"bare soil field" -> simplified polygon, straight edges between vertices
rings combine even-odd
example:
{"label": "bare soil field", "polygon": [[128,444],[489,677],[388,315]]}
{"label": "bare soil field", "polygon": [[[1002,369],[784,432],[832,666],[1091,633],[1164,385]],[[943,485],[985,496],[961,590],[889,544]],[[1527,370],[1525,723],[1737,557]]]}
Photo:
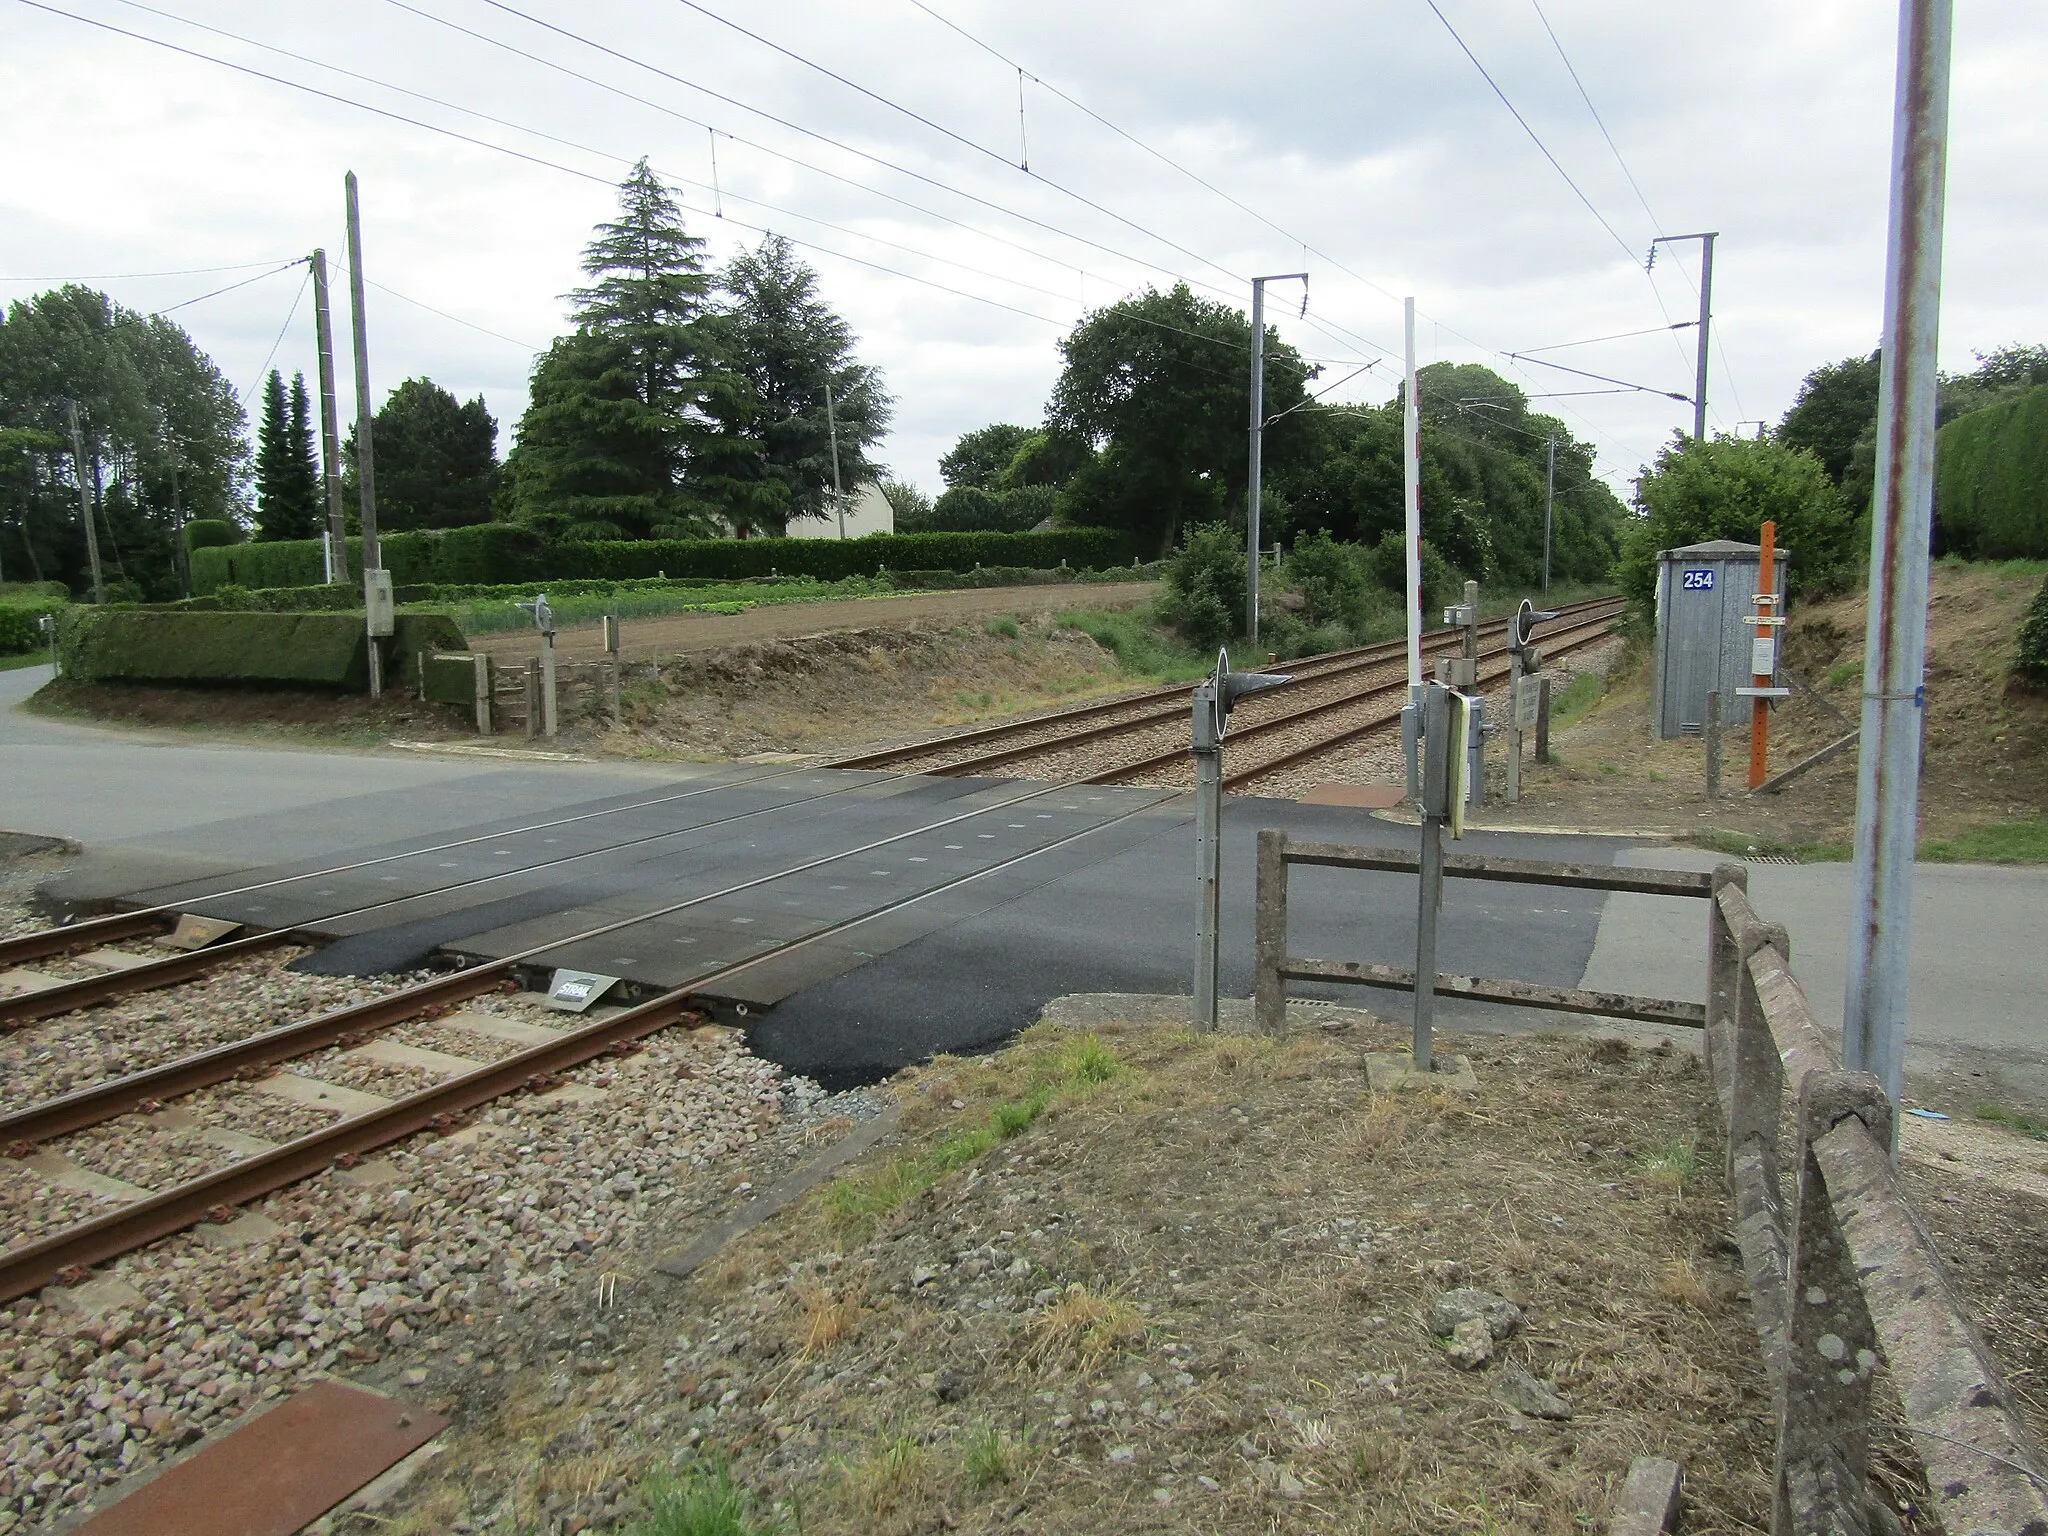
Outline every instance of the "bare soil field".
{"label": "bare soil field", "polygon": [[[1617,670],[1615,688],[1583,717],[1552,737],[1558,763],[1550,769],[1525,765],[1523,803],[1512,811],[1496,800],[1482,819],[1489,824],[1545,824],[1658,831],[1682,836],[1718,831],[1791,847],[1847,844],[1853,838],[1856,764],[1854,745],[1774,795],[1745,795],[1750,733],[1746,716],[1725,735],[1722,798],[1710,803],[1704,793],[1704,746],[1698,738],[1655,742],[1649,735],[1649,681],[1640,648],[1631,664]],[[2006,680],[2018,625],[2042,577],[1997,567],[1936,564],[1930,588],[1925,759],[1921,794],[1921,836],[1945,839],[1977,826],[2048,817],[2048,698],[2010,688]],[[1794,607],[1786,631],[1784,663],[1804,687],[1774,710],[1770,730],[1770,773],[1783,770],[1856,728],[1860,713],[1865,602],[1859,594]]]}
{"label": "bare soil field", "polygon": [[[948,626],[998,615],[1025,617],[1081,608],[1111,610],[1135,607],[1157,595],[1156,582],[1001,587],[807,603],[766,605],[735,614],[683,614],[627,620],[622,630],[625,661],[657,660],[680,654],[846,630],[877,630],[922,625]],[[601,626],[589,625],[557,632],[557,653],[564,660],[604,660]],[[537,641],[529,630],[479,636],[475,647],[502,658],[534,655]]]}
{"label": "bare soil field", "polygon": [[[1397,1044],[1397,1032],[1352,1010],[1305,1009],[1290,1041],[1192,1033],[1087,999],[986,1059],[936,1061],[887,1085],[901,1112],[900,1132],[803,1204],[783,1211],[681,1283],[632,1262],[607,1315],[584,1293],[560,1297],[554,1336],[530,1332],[515,1369],[462,1387],[448,1447],[396,1502],[342,1531],[689,1530],[628,1524],[641,1509],[727,1486],[769,1523],[819,1533],[960,1531],[1577,1532],[1598,1528],[1634,1455],[1670,1454],[1687,1466],[1689,1533],[1753,1531],[1769,1523],[1769,1395],[1739,1277],[1696,1057],[1582,1037],[1448,1040],[1477,1070],[1478,1092],[1371,1092],[1362,1056]],[[1887,1461],[1889,1482],[1910,1498],[1910,1475]]]}

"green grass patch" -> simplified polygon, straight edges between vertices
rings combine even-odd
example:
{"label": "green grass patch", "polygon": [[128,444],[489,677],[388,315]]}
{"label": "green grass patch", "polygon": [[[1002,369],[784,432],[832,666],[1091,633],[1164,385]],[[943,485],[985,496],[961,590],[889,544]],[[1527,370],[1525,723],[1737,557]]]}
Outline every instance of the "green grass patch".
{"label": "green grass patch", "polygon": [[1121,1074],[1125,1067],[1110,1047],[1092,1034],[1063,1044],[1035,1063],[1028,1075],[1029,1091],[1020,1098],[1004,1100],[991,1107],[983,1123],[957,1129],[930,1147],[902,1154],[875,1168],[842,1174],[826,1187],[822,1199],[835,1224],[851,1234],[865,1235],[899,1206],[925,1192],[945,1176],[980,1159],[999,1142],[1016,1137],[1046,1114],[1062,1096],[1080,1097]]}
{"label": "green grass patch", "polygon": [[2009,1110],[1995,1103],[1986,1102],[1976,1105],[1972,1112],[1975,1119],[2002,1126],[2017,1133],[2034,1139],[2048,1141],[2048,1120],[2017,1111]]}
{"label": "green grass patch", "polygon": [[14,655],[0,655],[0,672],[50,664],[50,659],[47,649],[26,654]]}
{"label": "green grass patch", "polygon": [[624,1536],[777,1536],[788,1528],[781,1519],[760,1508],[756,1499],[745,1489],[734,1483],[723,1464],[692,1466],[677,1474],[663,1474],[650,1478],[640,1489],[644,1512],[624,1528]]}
{"label": "green grass patch", "polygon": [[1923,862],[1957,862],[2003,864],[2025,864],[2048,863],[2048,821],[2028,820],[2001,824],[1985,825],[1969,828],[1949,839],[1922,839],[1916,856]]}
{"label": "green grass patch", "polygon": [[1059,625],[1088,635],[1116,657],[1120,669],[1131,678],[1171,682],[1190,681],[1207,674],[1213,667],[1215,657],[1198,654],[1162,630],[1153,616],[1144,610],[1110,612],[1080,611],[1061,613],[1057,619]]}
{"label": "green grass patch", "polygon": [[1588,713],[1606,692],[1606,679],[1597,673],[1579,673],[1561,692],[1554,692],[1551,703],[1551,726],[1553,731],[1559,730]]}
{"label": "green grass patch", "polygon": [[[734,614],[759,606],[864,598],[895,593],[899,590],[883,579],[855,576],[836,581],[726,582],[693,587],[617,591],[549,598],[558,627],[595,624],[608,613],[625,620],[689,613]],[[498,633],[532,627],[532,617],[509,598],[436,605],[452,613],[466,634]],[[535,590],[545,591],[545,582],[535,584]]]}
{"label": "green grass patch", "polygon": [[997,617],[984,622],[984,632],[992,636],[1001,635],[1014,640],[1019,637],[1020,631],[1016,619],[1008,617]]}
{"label": "green grass patch", "polygon": [[970,1433],[964,1450],[962,1469],[968,1485],[976,1491],[1011,1482],[1016,1474],[1016,1454],[1009,1441],[994,1425],[983,1422]]}
{"label": "green grass patch", "polygon": [[1860,678],[1863,671],[1863,663],[1860,659],[1838,664],[1830,668],[1824,676],[1828,687],[1838,687]]}

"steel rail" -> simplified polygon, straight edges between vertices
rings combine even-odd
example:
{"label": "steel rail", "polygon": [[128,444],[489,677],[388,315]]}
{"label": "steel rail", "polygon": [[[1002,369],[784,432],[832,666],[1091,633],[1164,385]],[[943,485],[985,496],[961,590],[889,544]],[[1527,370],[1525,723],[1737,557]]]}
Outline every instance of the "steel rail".
{"label": "steel rail", "polygon": [[[85,1269],[172,1234],[326,1169],[339,1158],[360,1155],[427,1128],[451,1128],[455,1117],[518,1088],[544,1087],[553,1075],[690,1018],[689,1001],[705,987],[809,945],[1086,838],[1153,808],[1151,801],[1045,844],[845,919],[714,972],[621,1013],[336,1124],[37,1240],[0,1252],[0,1304],[81,1275]],[[1055,790],[1043,790],[984,809],[993,810]]]}
{"label": "steel rail", "polygon": [[[1334,748],[1385,729],[1399,721],[1399,709],[1379,714],[1372,720],[1259,764],[1226,774],[1223,780],[1225,787],[1233,788],[1323,754]],[[1613,617],[1577,628],[1595,631],[1578,639],[1544,647],[1546,656],[1561,656],[1612,637]],[[1497,681],[1506,675],[1505,669],[1496,667],[1480,677],[1479,682]],[[1400,690],[1405,693],[1405,681]]]}
{"label": "steel rail", "polygon": [[[1100,703],[1080,705],[893,748],[837,760],[823,766],[834,768],[860,768],[890,765],[981,742],[1001,739],[1067,721],[1079,722],[1166,699],[1185,700],[1193,685],[1175,684]],[[1405,654],[1405,640],[1397,639],[1301,659],[1319,670],[1296,673],[1289,686],[1303,686],[1392,661]],[[1177,717],[1180,711],[1176,705],[1085,732],[1072,733],[1003,753],[995,753],[929,769],[936,774],[956,776],[963,767],[994,767],[1053,745],[1081,741]],[[1461,639],[1462,631],[1456,628],[1433,630],[1423,637],[1425,647],[1436,651]],[[1572,605],[1559,613],[1568,614],[1615,601],[1611,598],[1599,598]],[[1484,621],[1481,630],[1506,630],[1508,618]]]}
{"label": "steel rail", "polygon": [[115,998],[179,983],[252,949],[301,940],[306,926],[366,915],[498,881],[559,869],[577,861],[684,836],[760,816],[808,805],[878,783],[888,783],[911,775],[895,774],[875,780],[846,784],[832,790],[643,837],[633,837],[533,864],[518,866],[324,915],[284,929],[271,930],[228,944],[218,944],[172,958],[89,977],[0,1000],[0,1030],[88,1007]]}
{"label": "steel rail", "polygon": [[[785,869],[561,938],[366,1002],[114,1079],[0,1117],[0,1145],[31,1143],[90,1127],[145,1105],[216,1084],[260,1067],[296,1057],[353,1034],[365,1034],[411,1018],[428,1009],[489,991],[511,977],[517,967],[546,953],[712,901],[723,899],[828,864],[1073,787],[1046,786]],[[1119,816],[1096,824],[1106,826],[1124,818]]]}
{"label": "steel rail", "polygon": [[[1284,729],[1379,698],[1398,696],[1405,700],[1409,686],[1404,678],[1283,714],[1232,731],[1228,739],[1234,743]],[[1184,763],[1188,755],[1185,745],[1103,771],[1082,781],[1091,784],[1110,784],[1140,773]],[[1603,633],[1619,611],[1618,607],[1584,624],[1558,632],[1560,637],[1571,635],[1581,629],[1599,627]],[[1481,652],[1481,659],[1506,654],[1506,645]],[[1246,774],[1242,771],[1225,777],[1226,784],[1244,779]],[[1396,716],[1375,718],[1372,728],[1377,729]],[[1505,674],[1497,668],[1480,681],[1489,681]],[[1563,654],[1570,646],[1557,649],[1545,646],[1548,654]],[[1348,735],[1331,741],[1351,739]]]}
{"label": "steel rail", "polygon": [[0,998],[0,1029],[11,1029],[30,1022],[134,993],[177,984],[229,961],[292,942],[291,930],[271,930],[123,969],[66,982],[61,985]]}
{"label": "steel rail", "polygon": [[133,936],[148,928],[133,926],[145,920],[170,918],[194,905],[270,889],[302,881],[325,878],[495,840],[529,835],[636,810],[646,809],[806,772],[817,772],[823,765],[812,764],[785,768],[699,788],[422,847],[278,877],[27,934],[0,941],[0,965],[10,965]]}

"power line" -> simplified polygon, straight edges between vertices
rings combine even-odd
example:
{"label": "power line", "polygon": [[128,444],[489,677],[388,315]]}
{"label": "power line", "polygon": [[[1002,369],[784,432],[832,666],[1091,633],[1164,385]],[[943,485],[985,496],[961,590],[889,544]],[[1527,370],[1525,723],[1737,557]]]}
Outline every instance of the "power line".
{"label": "power line", "polygon": [[267,271],[152,312],[157,315],[167,315],[175,311],[249,285],[305,262],[307,258],[295,258]]}
{"label": "power line", "polygon": [[1676,321],[1665,327],[1654,327],[1564,343],[1550,344],[1540,347],[1526,348],[1509,356],[1527,357],[1537,353],[1658,334],[1679,329],[1697,327],[1698,321]]}
{"label": "power line", "polygon": [[[628,166],[634,163],[630,158],[443,99],[145,4],[142,0],[117,0],[123,4],[314,68],[327,70],[350,79],[578,151]],[[930,260],[1064,301],[1064,294],[856,230],[734,192],[734,199]],[[717,185],[662,172],[663,180],[717,193]]]}
{"label": "power line", "polygon": [[312,275],[310,262],[302,257],[299,264],[305,264],[307,269],[285,320],[271,346],[250,390],[240,396],[240,402],[245,410],[256,389],[260,387],[264,376],[268,372],[285,335],[289,329]]}
{"label": "power line", "polygon": [[1691,403],[1691,397],[1684,394],[1642,385],[1600,374],[1512,352],[1509,356],[1535,363],[1539,366],[1555,369],[1641,393],[1654,394],[1685,403]]}
{"label": "power line", "polygon": [[1566,170],[1465,41],[1434,0],[1424,0],[1461,50],[1546,159],[1554,168],[1576,196],[1634,265],[1636,260],[1634,249],[1619,234]]}
{"label": "power line", "polygon": [[55,282],[61,283],[122,280],[216,274],[224,272],[243,271],[260,266],[281,270],[292,262],[280,264],[273,260],[188,269],[178,269],[158,271],[97,274],[61,274],[41,276],[0,276],[0,282],[21,283]]}
{"label": "power line", "polygon": [[[790,48],[766,38],[692,0],[676,0],[680,4],[828,78],[1007,167],[1012,164],[1007,157],[973,141],[881,93],[868,88]],[[1225,266],[1121,214],[1062,183],[1022,167],[1019,172],[1038,181],[1086,207],[1240,283],[1248,281]]]}

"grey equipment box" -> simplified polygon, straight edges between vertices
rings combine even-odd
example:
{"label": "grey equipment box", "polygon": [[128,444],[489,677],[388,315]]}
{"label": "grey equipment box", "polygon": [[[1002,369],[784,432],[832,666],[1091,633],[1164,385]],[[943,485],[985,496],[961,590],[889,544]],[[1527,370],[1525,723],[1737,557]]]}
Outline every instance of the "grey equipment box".
{"label": "grey equipment box", "polygon": [[[1724,721],[1738,718],[1736,688],[1750,683],[1760,545],[1718,540],[1659,552],[1656,588],[1656,641],[1651,694],[1652,734],[1661,740],[1699,732],[1705,723],[1707,693],[1719,690]],[[1783,596],[1789,565],[1789,551],[1777,549],[1772,591]],[[1781,600],[1770,612],[1782,618],[1786,607]]]}

